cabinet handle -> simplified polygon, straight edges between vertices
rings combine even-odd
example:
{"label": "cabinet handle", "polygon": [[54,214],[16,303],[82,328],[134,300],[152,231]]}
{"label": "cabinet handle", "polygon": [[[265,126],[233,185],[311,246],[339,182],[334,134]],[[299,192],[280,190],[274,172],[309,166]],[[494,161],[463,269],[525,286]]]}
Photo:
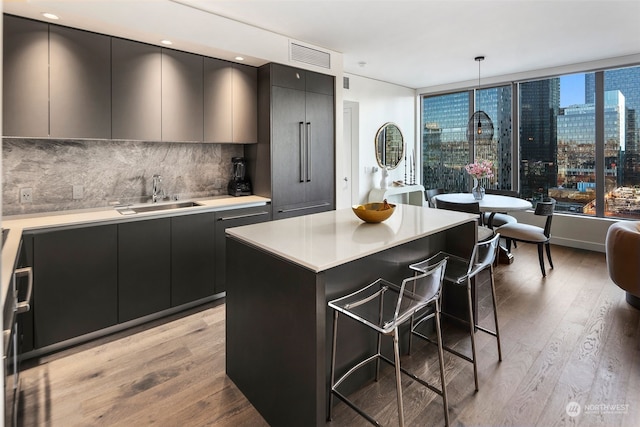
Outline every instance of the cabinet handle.
{"label": "cabinet handle", "polygon": [[306,156],[305,152],[304,135],[304,122],[299,122],[299,143],[300,153],[299,157],[300,163],[300,183],[304,182],[305,178],[305,173],[304,169],[305,165],[305,161],[304,160]]}
{"label": "cabinet handle", "polygon": [[32,267],[23,267],[15,270],[15,278],[26,276],[28,277],[28,282],[27,295],[24,301],[18,302],[16,310],[18,314],[30,311],[30,303],[32,294],[33,286],[33,272]]}
{"label": "cabinet handle", "polygon": [[328,206],[331,204],[327,202],[324,203],[316,205],[301,207],[297,208],[285,209],[278,210],[278,213],[285,213],[298,211],[310,209],[323,207]]}
{"label": "cabinet handle", "polygon": [[312,142],[311,127],[311,123],[307,121],[306,127],[307,125],[307,142],[306,140],[307,146],[307,182],[311,182],[312,155],[311,146]]}
{"label": "cabinet handle", "polygon": [[255,213],[241,215],[231,216],[218,218],[218,221],[224,221],[231,220],[240,219],[258,216],[267,215],[268,215],[268,212],[264,211],[259,212]]}

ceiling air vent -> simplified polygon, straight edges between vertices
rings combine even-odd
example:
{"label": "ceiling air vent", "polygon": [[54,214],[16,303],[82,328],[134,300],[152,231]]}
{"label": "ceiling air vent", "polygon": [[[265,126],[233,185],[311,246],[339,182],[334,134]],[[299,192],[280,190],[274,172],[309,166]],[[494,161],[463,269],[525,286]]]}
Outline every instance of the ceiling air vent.
{"label": "ceiling air vent", "polygon": [[329,69],[331,67],[330,62],[330,53],[311,48],[294,43],[290,43],[290,55],[292,60],[309,64]]}

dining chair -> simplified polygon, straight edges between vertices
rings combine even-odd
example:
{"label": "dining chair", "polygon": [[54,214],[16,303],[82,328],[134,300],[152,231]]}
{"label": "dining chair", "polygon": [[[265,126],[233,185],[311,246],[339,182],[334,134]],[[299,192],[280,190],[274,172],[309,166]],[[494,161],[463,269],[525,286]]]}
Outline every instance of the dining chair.
{"label": "dining chair", "polygon": [[483,220],[482,213],[480,210],[478,202],[468,202],[462,203],[439,200],[440,199],[435,198],[436,208],[441,209],[450,210],[475,214],[478,214],[478,223],[477,232],[478,236],[477,240],[478,242],[487,240],[492,238],[494,234],[493,230],[483,225]]}
{"label": "dining chair", "polygon": [[[451,317],[468,325],[469,329],[471,345],[471,357],[443,344],[443,349],[473,364],[475,389],[479,391],[475,331],[478,330],[493,336],[497,339],[498,360],[502,361],[501,345],[499,329],[494,277],[494,265],[499,245],[500,235],[496,234],[492,239],[476,243],[469,260],[446,252],[440,252],[428,259],[410,265],[411,269],[421,272],[428,270],[433,264],[438,265],[443,259],[447,259],[444,281],[456,285],[466,286],[468,310],[468,319],[464,319],[442,312],[442,316]],[[495,330],[491,330],[479,325],[477,320],[478,316],[474,311],[472,288],[475,284],[474,278],[485,269],[489,271]],[[430,316],[419,317],[416,315],[411,322],[411,331],[410,340],[414,335],[427,341],[433,343],[432,339],[424,333],[417,330]],[[408,347],[411,352],[411,340]],[[437,339],[441,340],[439,334]]]}
{"label": "dining chair", "polygon": [[[490,228],[496,228],[503,225],[511,223],[518,223],[517,219],[513,216],[508,214],[505,212],[483,212],[483,223],[487,225]],[[519,192],[513,190],[491,189],[485,189],[485,194],[490,195],[500,195],[519,198]]]}
{"label": "dining chair", "polygon": [[[442,397],[444,410],[445,424],[449,424],[448,408],[442,344],[440,332],[440,297],[447,260],[443,259],[436,263],[420,270],[418,274],[403,280],[400,287],[383,279],[378,279],[363,288],[343,297],[329,301],[328,306],[334,310],[333,323],[333,335],[331,355],[330,382],[331,387],[329,399],[328,420],[332,420],[333,398],[334,394],[366,419],[373,424],[380,425],[377,421],[357,406],[337,389],[349,376],[375,360],[376,364],[376,381],[378,380],[380,359],[395,367],[397,408],[400,427],[404,426],[404,417],[401,378],[402,372]],[[434,308],[436,327],[441,385],[440,389],[418,377],[400,365],[398,327],[409,321],[416,312],[430,306]],[[335,380],[338,321],[339,314],[343,314],[369,328],[377,333],[376,353],[352,365],[337,381]],[[391,336],[393,340],[393,360],[382,354],[381,347],[382,335]]]}
{"label": "dining chair", "polygon": [[425,196],[426,200],[428,203],[429,207],[434,208],[435,208],[435,205],[433,197],[439,194],[443,194],[447,192],[444,189],[440,188],[437,188],[433,189],[429,189],[425,190]]}
{"label": "dining chair", "polygon": [[546,218],[544,227],[535,226],[530,224],[516,223],[506,224],[496,229],[496,233],[500,233],[506,241],[507,251],[511,251],[511,242],[514,241],[537,244],[538,248],[538,255],[540,267],[543,277],[546,277],[543,248],[546,248],[547,257],[552,270],[554,268],[551,256],[550,247],[550,233],[554,210],[556,202],[553,198],[549,200],[541,201],[536,203],[534,214],[538,216],[545,216]]}

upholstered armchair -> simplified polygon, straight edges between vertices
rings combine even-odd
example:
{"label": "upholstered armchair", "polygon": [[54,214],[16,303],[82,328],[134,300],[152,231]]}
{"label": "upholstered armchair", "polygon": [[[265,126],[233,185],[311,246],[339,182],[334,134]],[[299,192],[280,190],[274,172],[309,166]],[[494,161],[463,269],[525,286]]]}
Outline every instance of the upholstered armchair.
{"label": "upholstered armchair", "polygon": [[606,247],[606,257],[609,276],[615,284],[626,291],[626,301],[635,308],[640,309],[640,221],[620,221],[611,225],[607,232],[605,245]]}

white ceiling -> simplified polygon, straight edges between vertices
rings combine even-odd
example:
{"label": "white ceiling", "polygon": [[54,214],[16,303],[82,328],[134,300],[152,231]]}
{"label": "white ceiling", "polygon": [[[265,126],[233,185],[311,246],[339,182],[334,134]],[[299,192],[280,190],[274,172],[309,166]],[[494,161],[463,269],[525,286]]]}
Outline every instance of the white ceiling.
{"label": "white ceiling", "polygon": [[[410,0],[237,0],[229,1],[207,0],[41,0],[3,1],[4,12],[43,20],[41,12],[50,11],[58,14],[61,18],[57,23],[157,44],[162,37],[176,41],[175,48],[232,60],[235,54],[247,55],[242,50],[243,42],[259,47],[265,36],[253,27],[343,54],[343,71],[413,88],[420,88],[478,79],[478,65],[473,58],[482,54],[487,58],[481,65],[481,78],[516,74],[524,72],[640,54],[640,0]],[[245,31],[233,30],[225,34],[223,28],[213,29],[218,15],[247,25]],[[254,54],[247,59],[251,65],[260,65],[266,59]]]}

